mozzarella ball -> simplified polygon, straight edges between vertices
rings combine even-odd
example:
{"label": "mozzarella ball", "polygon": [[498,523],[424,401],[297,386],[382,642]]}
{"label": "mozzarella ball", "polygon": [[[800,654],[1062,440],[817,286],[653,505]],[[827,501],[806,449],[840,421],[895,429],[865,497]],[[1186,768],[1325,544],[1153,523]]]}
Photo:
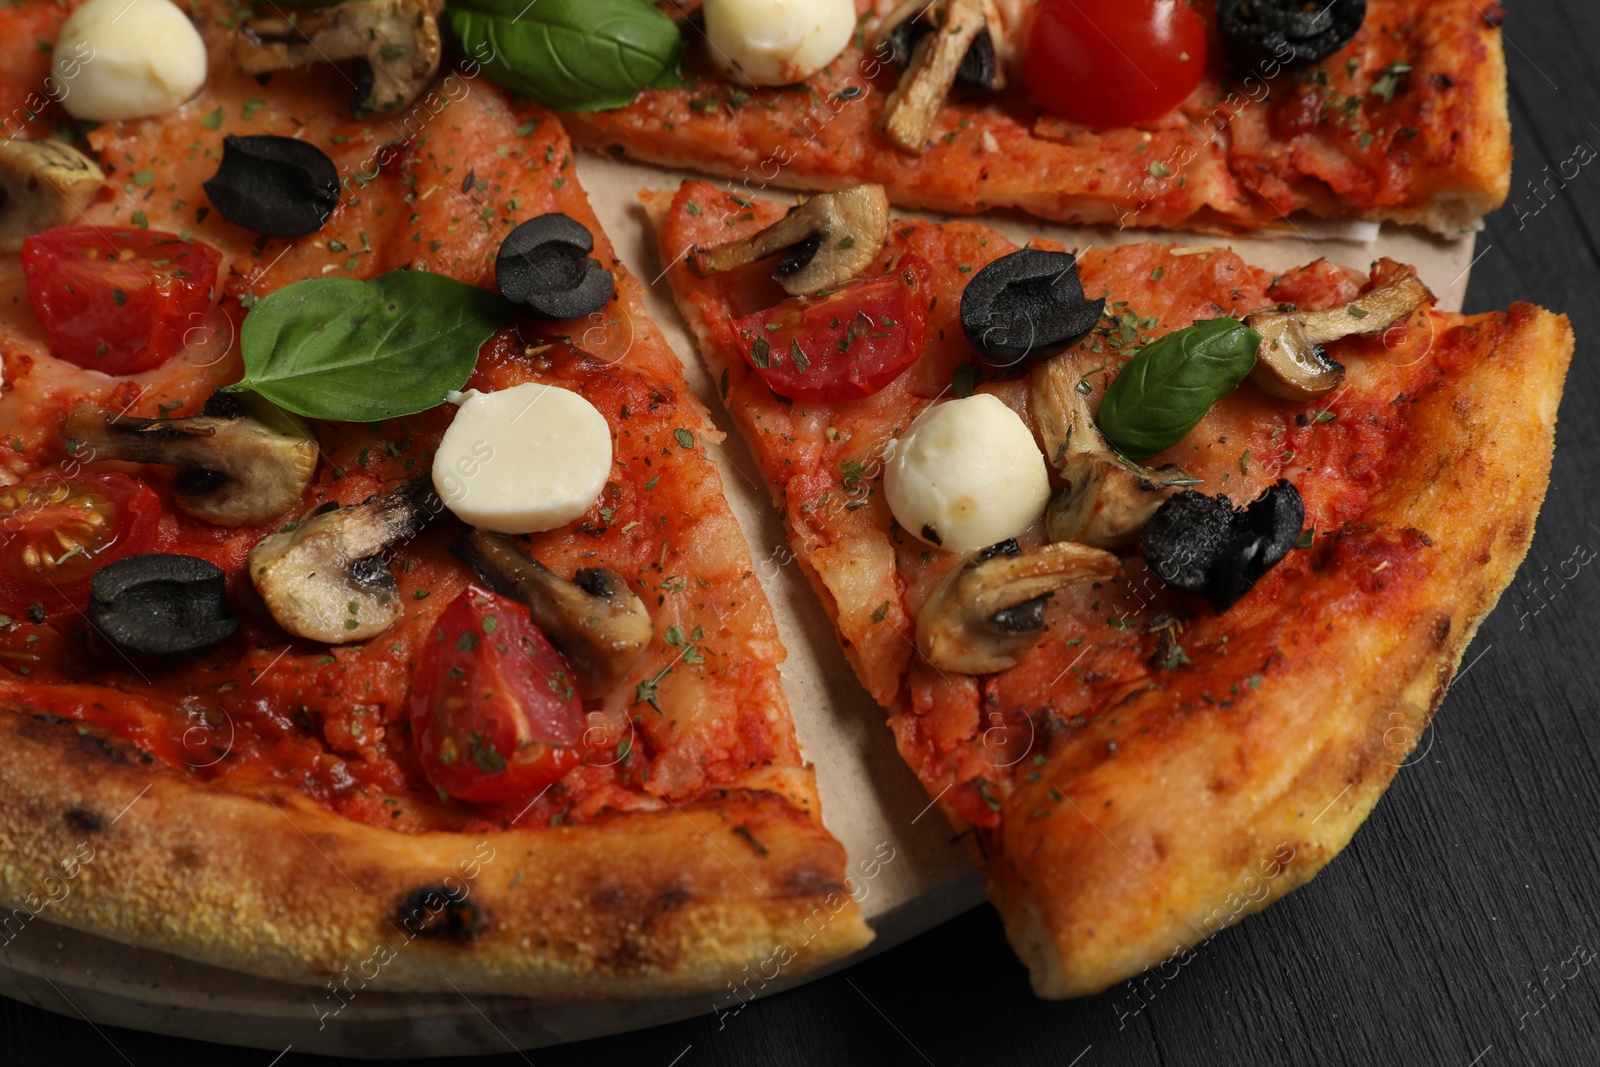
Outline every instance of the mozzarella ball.
{"label": "mozzarella ball", "polygon": [[88,0],[65,20],[53,53],[54,91],[67,111],[79,120],[108,121],[164,115],[197,94],[206,83],[207,49],[187,15],[169,0]]}
{"label": "mozzarella ball", "polygon": [[895,444],[883,474],[887,502],[900,526],[926,542],[956,552],[971,552],[1020,535],[1041,516],[1051,492],[1045,460],[1025,422],[1011,409],[991,394],[978,394],[940,404],[919,418]]}
{"label": "mozzarella ball", "polygon": [[530,383],[491,393],[468,392],[460,396],[461,406],[436,451],[432,474],[436,490],[455,515],[474,527],[507,534],[534,533],[558,528],[582,516],[599,497],[612,470],[612,438],[608,422],[595,407],[577,393],[556,387]]}
{"label": "mozzarella ball", "polygon": [[791,85],[812,75],[836,58],[849,42],[857,24],[853,0],[705,0],[704,11],[705,25],[713,59],[738,83],[747,79],[758,86]]}

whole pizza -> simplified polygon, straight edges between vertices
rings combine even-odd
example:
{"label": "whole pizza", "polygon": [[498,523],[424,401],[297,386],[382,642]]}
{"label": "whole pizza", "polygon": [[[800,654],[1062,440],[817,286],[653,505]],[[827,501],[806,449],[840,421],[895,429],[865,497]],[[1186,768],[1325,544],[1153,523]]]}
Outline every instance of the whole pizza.
{"label": "whole pizza", "polygon": [[1347,844],[1438,707],[1465,649],[1526,553],[1545,490],[1572,334],[1565,318],[1528,304],[1477,316],[1445,312],[1415,267],[1376,254],[1358,270],[1323,259],[1274,274],[1213,243],[1018,244],[979,222],[902,215],[1010,210],[1101,227],[1373,235],[1379,222],[1468,233],[1505,200],[1511,167],[1499,6],[1459,0],[708,0],[703,5],[622,0],[347,0],[322,6],[226,0],[26,0],[0,7],[0,308],[0,929],[7,944],[39,918],[243,972],[304,984],[615,1000],[725,989],[754,969],[794,976],[859,951],[874,937],[859,905],[884,856],[851,856],[830,831],[784,695],[785,646],[709,449],[724,441],[579,184],[573,145],[719,176],[640,192],[669,287],[848,659],[910,766],[969,849],[1040,996],[1087,995],[1172,958],[1308,880]]}

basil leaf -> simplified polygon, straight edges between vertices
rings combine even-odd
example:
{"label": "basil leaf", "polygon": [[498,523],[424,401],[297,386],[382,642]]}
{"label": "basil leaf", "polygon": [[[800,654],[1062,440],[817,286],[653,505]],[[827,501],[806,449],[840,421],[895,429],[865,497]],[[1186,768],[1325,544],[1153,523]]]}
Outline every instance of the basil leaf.
{"label": "basil leaf", "polygon": [[369,281],[339,278],[311,279],[291,284],[258,301],[246,317],[239,336],[246,376],[231,390],[255,392],[287,410],[306,417],[350,422],[373,422],[426,410],[444,402],[446,393],[464,384],[475,366],[480,346],[512,317],[512,308],[501,296],[440,274],[397,269]]}
{"label": "basil leaf", "polygon": [[1221,398],[1232,392],[1253,368],[1262,337],[1235,318],[1208,320],[1167,335],[1144,347],[1122,370],[1104,394],[1096,420],[1109,442],[1125,457],[1139,463],[1179,442]]}
{"label": "basil leaf", "polygon": [[490,80],[556,111],[588,111],[626,106],[643,88],[678,86],[683,46],[677,24],[646,0],[452,0],[447,8],[451,27],[467,54],[477,57]]}

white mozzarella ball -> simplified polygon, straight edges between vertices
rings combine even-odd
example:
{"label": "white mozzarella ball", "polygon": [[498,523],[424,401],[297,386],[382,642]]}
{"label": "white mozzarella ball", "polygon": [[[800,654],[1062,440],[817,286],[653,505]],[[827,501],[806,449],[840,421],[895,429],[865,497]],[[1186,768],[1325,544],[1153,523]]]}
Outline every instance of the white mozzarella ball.
{"label": "white mozzarella ball", "polygon": [[704,7],[705,26],[714,60],[738,82],[746,79],[759,86],[782,86],[806,79],[836,58],[849,42],[857,24],[853,0],[706,0]]}
{"label": "white mozzarella ball", "polygon": [[197,94],[205,84],[207,72],[207,48],[186,14],[169,0],[88,0],[65,20],[53,53],[54,91],[70,115],[83,120],[108,121],[156,116],[169,112]]}
{"label": "white mozzarella ball", "polygon": [[570,390],[530,383],[487,394],[473,391],[461,395],[461,404],[434,457],[433,482],[442,499],[460,519],[478,528],[508,534],[534,533],[558,528],[582,516],[599,497],[612,471],[612,433],[604,416],[584,398]]}
{"label": "white mozzarella ball", "polygon": [[891,511],[903,529],[929,543],[957,552],[975,551],[1021,534],[1041,516],[1051,492],[1045,460],[1023,419],[996,397],[982,393],[940,404],[922,416],[895,444],[884,470],[884,488]]}

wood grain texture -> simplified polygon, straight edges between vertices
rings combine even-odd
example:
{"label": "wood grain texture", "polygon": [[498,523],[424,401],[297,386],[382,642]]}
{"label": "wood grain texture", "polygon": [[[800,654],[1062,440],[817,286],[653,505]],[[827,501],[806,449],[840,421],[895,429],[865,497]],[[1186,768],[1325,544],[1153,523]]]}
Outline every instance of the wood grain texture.
{"label": "wood grain texture", "polygon": [[[1466,655],[1467,668],[1408,766],[1348,850],[1308,887],[1209,942],[1171,981],[1065,1003],[1037,1002],[987,906],[840,975],[720,1017],[711,1014],[673,1026],[530,1054],[483,1059],[486,1067],[567,1065],[938,1064],[1163,1065],[1402,1064],[1413,1067],[1600,1064],[1600,878],[1600,672],[1593,640],[1600,631],[1600,557],[1564,585],[1557,575],[1581,543],[1599,551],[1600,372],[1590,355],[1600,331],[1600,157],[1581,167],[1563,190],[1556,176],[1581,142],[1600,151],[1600,71],[1590,43],[1600,37],[1600,6],[1571,0],[1515,0],[1506,23],[1516,162],[1511,204],[1488,221],[1468,298],[1469,313],[1530,299],[1572,315],[1579,345],[1562,410],[1551,490],[1527,564]],[[200,1056],[217,1067],[268,1067],[274,1053],[202,1045],[123,1030],[96,1031],[59,1003],[59,1015],[0,1000],[5,1062],[162,1065]],[[324,1063],[289,1052],[278,1067]],[[1567,963],[1579,946],[1593,958]]]}

